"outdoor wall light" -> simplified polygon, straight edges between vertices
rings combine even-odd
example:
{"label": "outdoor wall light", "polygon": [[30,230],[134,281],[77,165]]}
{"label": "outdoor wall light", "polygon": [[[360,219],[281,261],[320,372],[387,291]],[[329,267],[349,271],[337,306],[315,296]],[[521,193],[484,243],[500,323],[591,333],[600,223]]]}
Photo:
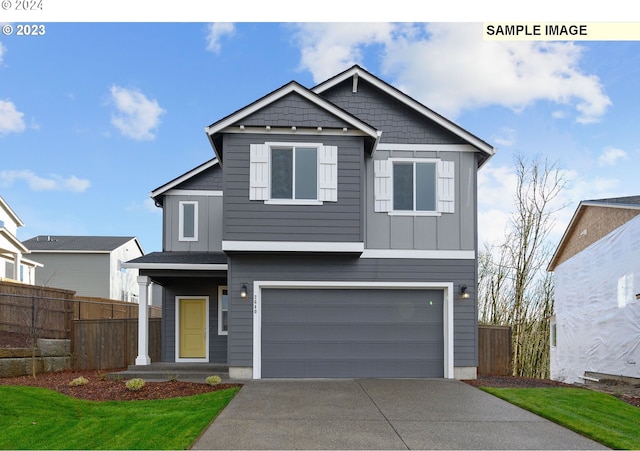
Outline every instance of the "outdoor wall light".
{"label": "outdoor wall light", "polygon": [[243,299],[247,298],[248,292],[247,284],[245,283],[243,284],[242,284],[240,292],[240,297]]}
{"label": "outdoor wall light", "polygon": [[470,295],[467,290],[467,286],[466,285],[462,285],[460,288],[460,298],[463,299],[467,299],[471,296]]}

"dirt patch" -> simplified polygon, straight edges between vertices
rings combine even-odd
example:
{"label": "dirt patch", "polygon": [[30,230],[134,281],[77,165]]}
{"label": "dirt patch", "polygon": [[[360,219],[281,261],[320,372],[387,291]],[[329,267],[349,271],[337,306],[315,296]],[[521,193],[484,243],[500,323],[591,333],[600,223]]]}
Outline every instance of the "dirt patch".
{"label": "dirt patch", "polygon": [[[132,391],[126,388],[126,380],[116,380],[107,378],[107,373],[93,370],[87,371],[67,371],[37,374],[36,378],[29,376],[23,376],[7,378],[0,378],[0,385],[12,385],[40,387],[50,389],[75,398],[96,401],[107,401],[116,400],[120,401],[162,399],[189,396],[235,387],[240,387],[242,384],[235,384],[223,383],[211,386],[205,383],[184,382],[180,381],[148,382],[138,391]],[[89,381],[87,384],[78,386],[69,386],[70,381],[83,376]]]}
{"label": "dirt patch", "polygon": [[640,407],[640,385],[631,385],[620,381],[610,380],[601,380],[600,383],[590,383],[586,385],[567,384],[554,380],[504,376],[484,376],[474,380],[464,380],[463,382],[476,387],[517,388],[565,387],[582,388],[596,390],[608,393],[633,406]]}

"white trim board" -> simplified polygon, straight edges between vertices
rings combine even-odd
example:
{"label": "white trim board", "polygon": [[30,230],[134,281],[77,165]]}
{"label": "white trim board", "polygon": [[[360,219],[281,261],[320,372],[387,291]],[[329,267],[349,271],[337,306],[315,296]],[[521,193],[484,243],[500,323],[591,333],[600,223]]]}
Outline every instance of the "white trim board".
{"label": "white trim board", "polygon": [[222,251],[264,251],[287,252],[361,252],[364,250],[364,243],[360,242],[312,242],[266,241],[222,241]]}
{"label": "white trim board", "polygon": [[453,348],[454,344],[453,333],[453,301],[454,297],[453,282],[364,282],[358,281],[350,282],[310,281],[258,281],[253,282],[253,379],[262,379],[261,369],[262,311],[262,290],[275,288],[292,289],[405,289],[440,289],[444,290],[443,319],[444,345],[444,378],[454,379],[454,361]]}

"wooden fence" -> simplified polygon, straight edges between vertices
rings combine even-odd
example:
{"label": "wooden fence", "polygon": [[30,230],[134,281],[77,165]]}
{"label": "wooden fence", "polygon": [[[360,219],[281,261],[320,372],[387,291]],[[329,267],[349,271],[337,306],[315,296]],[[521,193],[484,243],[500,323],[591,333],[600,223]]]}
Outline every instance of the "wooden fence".
{"label": "wooden fence", "polygon": [[0,284],[0,331],[18,333],[43,338],[68,338],[71,330],[73,317],[73,301],[75,292],[67,290],[38,286],[27,285],[3,280]]}
{"label": "wooden fence", "polygon": [[[129,302],[109,299],[81,296],[76,296],[74,306],[74,319],[113,319],[138,318],[139,308],[138,304]],[[149,318],[160,318],[162,310],[160,306],[149,306]]]}
{"label": "wooden fence", "polygon": [[[81,320],[73,320],[72,353],[75,368],[85,370],[103,370],[124,368],[134,363],[137,355],[138,333],[138,320],[133,318],[125,319]],[[152,361],[160,361],[161,353],[161,318],[149,318],[149,355]]]}
{"label": "wooden fence", "polygon": [[[75,291],[39,286],[30,285],[0,280],[0,331],[17,333],[29,335],[39,338],[57,338],[70,339],[72,334],[72,322],[76,319],[93,319],[138,318],[139,304],[115,300],[90,297],[75,297]],[[161,307],[155,306],[149,306],[149,318],[161,318]]]}
{"label": "wooden fence", "polygon": [[478,376],[506,376],[512,374],[511,361],[511,328],[507,326],[498,326],[478,325]]}

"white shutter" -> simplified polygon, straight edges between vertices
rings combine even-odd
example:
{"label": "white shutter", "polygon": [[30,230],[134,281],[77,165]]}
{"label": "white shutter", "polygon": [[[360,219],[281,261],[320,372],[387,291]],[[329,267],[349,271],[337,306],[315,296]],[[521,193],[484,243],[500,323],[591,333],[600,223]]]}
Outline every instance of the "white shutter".
{"label": "white shutter", "polygon": [[319,187],[318,200],[323,201],[337,202],[337,146],[323,146],[318,149],[319,154],[318,159],[318,179]]}
{"label": "white shutter", "polygon": [[438,161],[438,180],[437,184],[438,194],[438,211],[442,213],[455,213],[455,163],[452,161]]}
{"label": "white shutter", "polygon": [[269,200],[269,146],[265,144],[250,144],[250,173],[249,200]]}
{"label": "white shutter", "polygon": [[387,212],[392,211],[392,162],[387,160],[374,160],[374,212]]}

